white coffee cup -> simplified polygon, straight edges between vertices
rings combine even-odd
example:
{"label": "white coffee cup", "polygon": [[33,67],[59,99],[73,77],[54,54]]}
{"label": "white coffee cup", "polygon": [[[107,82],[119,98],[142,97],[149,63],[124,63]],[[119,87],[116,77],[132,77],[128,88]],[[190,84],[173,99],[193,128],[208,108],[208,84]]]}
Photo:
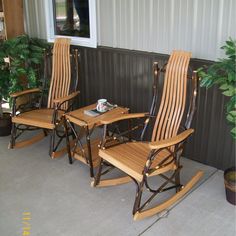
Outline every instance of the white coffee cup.
{"label": "white coffee cup", "polygon": [[107,99],[99,99],[97,102],[97,108],[96,106],[97,111],[101,112],[105,112],[107,109]]}

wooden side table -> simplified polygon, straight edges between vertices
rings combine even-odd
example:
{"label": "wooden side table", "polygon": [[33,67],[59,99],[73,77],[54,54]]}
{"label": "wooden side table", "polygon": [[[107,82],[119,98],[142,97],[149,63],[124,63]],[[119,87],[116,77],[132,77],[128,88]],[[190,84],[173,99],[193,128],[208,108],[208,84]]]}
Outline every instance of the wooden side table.
{"label": "wooden side table", "polygon": [[[113,108],[113,109],[95,117],[89,116],[83,113],[86,110],[91,110],[96,108],[96,104],[93,104],[73,111],[66,114],[65,115],[66,124],[68,124],[74,134],[75,138],[75,144],[73,150],[71,151],[68,134],[68,129],[66,126],[67,140],[67,145],[68,155],[71,165],[72,163],[72,157],[90,166],[90,176],[94,178],[94,168],[98,166],[100,159],[98,155],[98,145],[101,139],[98,139],[91,141],[91,135],[96,127],[101,126],[101,121],[106,118],[114,118],[128,112],[130,110],[127,108],[119,107]],[[84,135],[82,135],[83,130],[85,135],[86,139],[86,144],[82,144],[81,139]],[[78,134],[73,126],[76,125],[82,128]]]}

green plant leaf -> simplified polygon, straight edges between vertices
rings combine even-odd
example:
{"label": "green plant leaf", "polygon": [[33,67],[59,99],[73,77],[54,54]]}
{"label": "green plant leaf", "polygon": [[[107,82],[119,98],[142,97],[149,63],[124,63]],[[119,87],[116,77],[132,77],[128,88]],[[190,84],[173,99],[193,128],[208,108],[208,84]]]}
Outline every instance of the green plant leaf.
{"label": "green plant leaf", "polygon": [[201,80],[200,85],[201,87],[205,87],[208,88],[212,86],[213,84],[212,77],[211,76],[207,76]]}
{"label": "green plant leaf", "polygon": [[[208,88],[213,85],[217,85],[222,92],[223,90],[222,94],[230,98],[231,99],[226,99],[227,103],[226,104],[226,117],[230,124],[233,124],[235,127],[236,117],[236,39],[229,38],[221,48],[224,50],[226,57],[219,59],[208,67],[205,66],[198,69],[198,75],[201,79],[200,86]],[[234,127],[231,131],[232,136],[236,139],[236,131]]]}
{"label": "green plant leaf", "polygon": [[228,114],[226,117],[227,121],[231,122],[229,123],[234,123],[235,122],[235,118],[231,115]]}
{"label": "green plant leaf", "polygon": [[37,58],[32,58],[31,61],[36,64],[40,64],[41,62],[41,60]]}
{"label": "green plant leaf", "polygon": [[16,69],[17,73],[22,74],[26,74],[26,72],[25,68],[18,68]]}
{"label": "green plant leaf", "polygon": [[229,97],[234,95],[234,91],[230,90],[228,90],[222,93],[222,94]]}
{"label": "green plant leaf", "polygon": [[229,85],[226,83],[222,84],[219,88],[219,89],[224,90],[228,89],[230,85]]}
{"label": "green plant leaf", "polygon": [[229,114],[234,117],[236,117],[236,111],[230,111]]}
{"label": "green plant leaf", "polygon": [[235,77],[236,72],[235,71],[231,71],[230,73],[229,71],[228,77],[228,81],[233,82],[233,84],[236,80],[236,75]]}
{"label": "green plant leaf", "polygon": [[[22,35],[17,37],[0,42],[0,97],[3,97],[7,99],[9,98],[9,93],[19,91],[23,89],[22,81],[19,79],[22,75],[26,75],[26,83],[25,87],[29,87],[35,85],[39,83],[38,73],[37,73],[43,58],[44,48],[48,48],[48,44],[41,40],[31,38],[27,35]],[[9,67],[7,67],[4,61],[4,57],[9,57],[11,62]]]}
{"label": "green plant leaf", "polygon": [[230,129],[232,130],[230,131],[233,138],[236,139],[236,127],[232,128],[234,129]]}

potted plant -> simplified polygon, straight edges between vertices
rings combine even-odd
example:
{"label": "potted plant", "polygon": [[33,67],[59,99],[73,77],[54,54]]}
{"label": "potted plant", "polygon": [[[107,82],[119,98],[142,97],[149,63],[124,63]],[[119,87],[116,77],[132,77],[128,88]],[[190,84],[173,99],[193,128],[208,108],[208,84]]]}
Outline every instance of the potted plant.
{"label": "potted plant", "polygon": [[11,128],[11,120],[10,113],[3,112],[3,108],[2,106],[7,99],[8,99],[9,89],[10,84],[9,83],[9,78],[10,72],[4,59],[6,56],[6,55],[3,49],[3,45],[1,43],[0,45],[0,73],[1,77],[0,82],[0,136],[5,136],[10,134]]}
{"label": "potted plant", "polygon": [[[207,68],[199,68],[198,73],[201,78],[200,86],[208,88],[212,87],[213,85],[217,85],[222,92],[224,96],[228,97],[226,105],[226,118],[228,122],[231,127],[231,131],[230,132],[233,139],[236,139],[236,41],[231,38],[226,41],[225,45],[221,47],[225,52],[226,57],[217,61]],[[234,166],[224,171],[225,184],[226,188],[226,194],[227,200],[231,203],[235,205],[236,203],[236,194],[235,196],[236,188],[236,170]]]}
{"label": "potted plant", "polygon": [[[33,88],[39,86],[39,72],[40,66],[42,62],[44,50],[49,46],[41,40],[33,38],[31,38],[27,35],[23,35],[1,42],[0,47],[0,69],[1,74],[0,87],[0,119],[4,119],[7,117],[9,121],[9,115],[3,113],[2,105],[5,101],[9,101],[9,94],[15,92],[20,91],[26,88]],[[10,134],[10,127],[9,123],[5,124],[2,120],[0,120],[0,135],[6,135]],[[8,58],[8,63],[6,62],[6,58]],[[4,123],[6,126],[5,128]]]}

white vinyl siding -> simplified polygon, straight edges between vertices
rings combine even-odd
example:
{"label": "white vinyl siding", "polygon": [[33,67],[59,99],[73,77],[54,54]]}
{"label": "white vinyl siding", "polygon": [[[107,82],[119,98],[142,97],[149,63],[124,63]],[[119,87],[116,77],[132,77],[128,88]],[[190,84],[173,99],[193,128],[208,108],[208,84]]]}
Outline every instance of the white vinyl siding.
{"label": "white vinyl siding", "polygon": [[[159,53],[168,54],[174,49],[181,49],[193,52],[193,57],[202,59],[215,60],[223,54],[220,48],[229,37],[236,38],[236,0],[97,0],[97,26],[98,46],[104,46]],[[32,35],[45,38],[46,31],[44,12],[42,5],[43,0],[25,0],[28,4],[30,10],[32,10],[27,20],[27,30]]]}

